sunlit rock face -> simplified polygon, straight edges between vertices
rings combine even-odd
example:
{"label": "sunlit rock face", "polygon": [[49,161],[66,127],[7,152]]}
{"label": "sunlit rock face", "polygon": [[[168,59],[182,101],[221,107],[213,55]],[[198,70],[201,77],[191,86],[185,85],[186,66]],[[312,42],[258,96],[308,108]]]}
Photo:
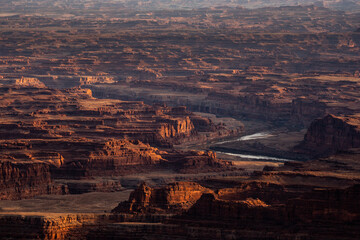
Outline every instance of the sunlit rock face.
{"label": "sunlit rock face", "polygon": [[205,188],[198,184],[193,182],[177,182],[161,188],[152,188],[146,185],[146,183],[141,184],[130,196],[129,200],[125,202],[119,204],[112,212],[134,213],[138,212],[143,213],[149,212],[155,213],[166,212],[170,213],[177,212],[181,212],[189,208],[201,197],[203,193],[209,193],[213,192],[212,190]]}

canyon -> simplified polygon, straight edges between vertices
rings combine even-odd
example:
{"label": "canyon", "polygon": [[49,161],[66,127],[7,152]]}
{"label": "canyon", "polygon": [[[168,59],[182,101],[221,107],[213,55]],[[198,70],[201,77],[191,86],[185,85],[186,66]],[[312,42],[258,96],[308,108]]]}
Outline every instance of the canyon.
{"label": "canyon", "polygon": [[0,11],[0,239],[197,239],[304,239],[360,239],[360,115],[360,4],[354,0],[246,1],[165,1],[161,0],[137,1],[90,0],[62,1],[52,0],[30,1],[17,0],[1,3]]}
{"label": "canyon", "polygon": [[77,88],[62,90],[56,90],[43,87],[38,89],[38,84],[29,87],[27,81],[26,86],[20,85],[3,86],[0,90],[3,94],[0,100],[0,104],[2,111],[0,128],[1,146],[2,192],[2,199],[14,199],[55,192],[67,193],[67,184],[54,184],[52,179],[73,179],[90,178],[94,176],[108,176],[129,173],[141,172],[150,169],[172,169],[179,172],[197,172],[225,170],[231,168],[231,162],[224,161],[217,159],[215,153],[200,151],[182,151],[173,149],[173,145],[184,140],[201,142],[210,139],[214,135],[218,137],[240,133],[242,128],[230,129],[187,111],[185,107],[172,108],[158,105],[150,106],[140,102],[132,102],[116,100],[101,100],[92,97],[90,90]]}

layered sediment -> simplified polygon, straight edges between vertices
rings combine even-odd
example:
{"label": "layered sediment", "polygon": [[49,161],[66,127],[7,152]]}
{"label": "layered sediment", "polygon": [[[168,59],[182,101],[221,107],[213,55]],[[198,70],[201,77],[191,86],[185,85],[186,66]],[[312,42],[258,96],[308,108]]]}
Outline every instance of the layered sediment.
{"label": "layered sediment", "polygon": [[[175,215],[158,223],[165,224],[161,232],[172,236],[179,235],[184,239],[188,237],[189,232],[183,231],[182,225],[189,225],[198,228],[197,233],[199,238],[206,238],[205,229],[216,229],[220,235],[207,236],[211,239],[227,239],[221,233],[231,230],[233,238],[244,237],[251,239],[274,239],[278,236],[288,236],[284,239],[295,239],[301,235],[303,239],[310,239],[315,236],[319,239],[325,239],[336,236],[351,239],[360,234],[358,230],[360,215],[359,208],[356,200],[359,194],[359,184],[345,188],[337,189],[315,188],[303,186],[284,186],[277,184],[262,184],[250,182],[241,187],[226,189],[220,189],[213,191],[209,189],[196,196],[197,201],[189,201],[183,197],[187,195],[180,189],[171,193],[167,191],[168,203],[175,199],[187,204]],[[128,202],[121,203],[113,212],[123,212],[135,214],[150,212],[143,209],[159,210],[153,213],[167,212],[171,212],[167,204],[159,206],[154,204],[164,203],[164,201],[151,202],[153,190],[142,184],[131,196]],[[141,236],[147,235],[152,236],[152,230],[141,229],[146,232]],[[163,189],[172,189],[173,184],[157,190],[164,194]],[[142,208],[132,208],[131,200],[134,205],[135,203]],[[270,197],[275,188],[277,197]],[[341,232],[347,227],[349,232],[345,233]],[[188,198],[194,192],[190,189]],[[327,228],[334,228],[334,230],[327,232]],[[316,223],[317,233],[313,228]],[[137,236],[141,235],[139,231],[136,231]],[[170,228],[174,231],[169,233]]]}
{"label": "layered sediment", "polygon": [[[0,88],[2,95],[0,99],[1,116],[0,129],[0,154],[3,171],[2,177],[3,199],[17,199],[42,194],[67,192],[61,187],[55,187],[52,182],[53,178],[70,179],[89,178],[93,176],[108,176],[121,175],[158,169],[170,169],[177,172],[190,173],[209,171],[229,170],[232,165],[227,162],[217,159],[215,154],[209,152],[187,151],[175,151],[172,146],[183,141],[206,141],[206,134],[219,136],[230,133],[224,125],[215,124],[210,120],[192,113],[184,107],[169,107],[158,105],[150,106],[140,102],[135,102],[115,100],[101,100],[93,98],[90,90],[77,88],[62,90],[56,90],[36,85],[37,81],[33,82],[34,86],[30,86],[31,81],[22,79],[21,83],[25,86],[4,86]],[[83,188],[100,190],[98,186],[72,186],[81,192]],[[104,185],[104,189],[110,189]]]}
{"label": "layered sediment", "polygon": [[[279,168],[268,167],[261,171],[255,172],[248,176],[232,177],[203,180],[199,183],[191,182],[177,182],[159,187],[151,187],[143,182],[130,196],[128,200],[120,203],[110,214],[99,214],[86,218],[79,216],[68,218],[68,214],[59,214],[59,219],[51,220],[51,224],[39,213],[28,213],[33,217],[21,217],[22,215],[3,212],[0,220],[8,230],[0,232],[1,236],[9,234],[29,239],[38,237],[46,239],[112,239],[116,237],[124,239],[140,239],[144,237],[151,239],[166,239],[170,238],[185,239],[227,239],[231,238],[264,239],[278,239],[279,235],[286,239],[320,239],[356,239],[359,235],[360,210],[358,205],[360,179],[358,173],[360,167],[357,154],[348,152],[335,155],[325,158],[303,162],[290,162]],[[21,227],[26,230],[20,232]]]}
{"label": "layered sediment", "polygon": [[68,192],[67,186],[59,184],[54,183],[51,177],[50,169],[49,165],[42,163],[14,163],[4,161],[6,162],[0,162],[0,200],[7,199],[17,199],[33,197],[33,196],[47,194],[64,194]]}
{"label": "layered sediment", "polygon": [[170,184],[161,188],[156,188],[154,189],[146,185],[146,183],[141,184],[130,196],[128,201],[119,204],[112,212],[125,212],[132,213],[136,212],[143,213],[159,213],[163,212],[168,213],[180,212],[189,208],[201,197],[203,193],[208,193],[213,192],[209,189],[205,188],[198,184],[193,182],[175,182],[177,183]]}
{"label": "layered sediment", "polygon": [[[227,1],[225,6],[217,7],[226,1],[202,0],[191,2],[197,9],[188,9],[189,1],[112,1],[29,1],[2,1],[0,15],[0,198],[20,201],[2,201],[0,212],[0,239],[191,239],[242,239],[347,240],[360,239],[359,186],[360,182],[359,107],[359,60],[360,44],[358,4],[354,1],[318,1],[313,5],[255,9],[245,9],[237,4],[244,4],[251,7],[310,2],[313,0],[285,1]],[[276,137],[276,131],[297,131],[310,126],[304,140],[295,150],[302,152],[295,159],[303,160],[302,154],[314,157],[311,161],[278,163],[265,167],[263,171],[234,171],[232,163],[220,160],[212,151],[183,151],[197,144],[198,148],[206,149],[204,142],[241,133],[243,127],[225,125],[230,118],[249,120],[251,131],[258,128]],[[292,143],[299,141],[297,137],[288,135],[279,141],[246,141],[241,147],[236,140],[230,144],[243,153],[292,159]],[[113,194],[101,191],[118,191],[133,187],[145,178],[150,183],[140,185],[124,203],[130,190]],[[224,117],[221,124],[205,116],[204,112]],[[165,183],[181,179],[196,179],[200,182]],[[238,166],[245,166],[249,161],[236,157]],[[83,195],[61,196],[37,196],[44,194],[68,194]],[[91,214],[68,214],[83,211]],[[257,162],[251,162],[252,166],[263,166]],[[352,11],[337,11],[326,7]],[[107,201],[115,195],[118,200]],[[150,9],[164,8],[161,12]],[[189,111],[199,111],[204,113],[195,114]]]}
{"label": "layered sediment", "polygon": [[80,239],[86,239],[87,230],[81,230],[85,225],[90,224],[94,225],[98,217],[93,214],[49,214],[45,215],[42,213],[38,213],[34,215],[24,213],[22,214],[10,214],[8,215],[0,214],[0,238],[5,239],[11,238],[20,239],[30,239],[59,240],[67,239],[70,237]]}
{"label": "layered sediment", "polygon": [[328,155],[343,151],[348,151],[352,149],[360,148],[360,119],[358,115],[342,116],[328,115],[321,119],[314,120],[311,124],[305,136],[303,141],[300,145],[295,148],[299,151],[306,152],[315,156]]}

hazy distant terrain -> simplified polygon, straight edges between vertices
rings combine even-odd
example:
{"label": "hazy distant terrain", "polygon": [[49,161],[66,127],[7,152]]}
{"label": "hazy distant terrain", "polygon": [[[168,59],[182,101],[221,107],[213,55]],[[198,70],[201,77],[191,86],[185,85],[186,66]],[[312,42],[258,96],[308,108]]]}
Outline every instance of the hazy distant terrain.
{"label": "hazy distant terrain", "polygon": [[89,0],[34,0],[30,1],[22,0],[17,0],[15,1],[2,1],[0,8],[1,12],[11,12],[26,13],[30,14],[35,13],[47,14],[56,11],[64,11],[71,14],[80,10],[103,11],[118,11],[123,9],[144,10],[175,9],[192,9],[212,7],[238,7],[253,8],[272,7],[285,6],[308,5],[324,6],[325,7],[339,10],[354,11],[360,11],[360,2],[356,0],[147,0]]}

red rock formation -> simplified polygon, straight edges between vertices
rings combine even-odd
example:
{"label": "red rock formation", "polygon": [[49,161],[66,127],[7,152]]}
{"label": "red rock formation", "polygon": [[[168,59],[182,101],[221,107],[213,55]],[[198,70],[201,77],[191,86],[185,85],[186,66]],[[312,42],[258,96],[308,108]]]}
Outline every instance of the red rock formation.
{"label": "red rock formation", "polygon": [[56,240],[63,240],[68,239],[69,235],[72,234],[70,238],[81,239],[87,234],[88,230],[82,230],[83,227],[90,224],[93,228],[98,218],[99,217],[93,214],[49,214],[39,213],[35,216],[30,214],[26,215],[0,215],[0,238],[3,239],[13,238],[18,239],[33,239]]}
{"label": "red rock formation", "polygon": [[[345,236],[349,239],[360,234],[359,230],[360,210],[358,202],[360,191],[358,184],[344,189],[316,188],[301,186],[280,186],[276,188],[275,184],[270,184],[251,182],[237,188],[219,189],[217,193],[196,184],[196,188],[202,190],[193,197],[193,188],[181,187],[176,191],[178,183],[172,184],[160,189],[153,189],[144,184],[131,194],[129,201],[121,203],[112,212],[141,213],[157,213],[170,212],[178,214],[170,219],[160,220],[160,222],[174,224],[176,229],[183,225],[188,225],[205,228],[214,228],[219,230],[232,229],[235,236],[245,236],[235,231],[244,231],[252,236],[252,231],[258,232],[258,237],[270,236],[272,232],[276,235],[288,235],[290,239],[302,233],[307,240],[309,230],[313,231],[315,225],[317,230],[315,234],[318,239],[325,239],[332,236]],[[173,207],[187,202],[183,211],[170,211]],[[347,234],[341,231],[350,223]],[[336,229],[327,232],[328,227]],[[275,197],[271,197],[271,191],[275,193]],[[181,183],[186,186],[190,183]]]}
{"label": "red rock formation", "polygon": [[[60,178],[77,178],[104,175],[115,175],[146,171],[150,169],[169,168],[182,172],[217,171],[221,169],[228,169],[229,164],[216,159],[216,155],[201,152],[161,151],[149,144],[165,147],[170,147],[181,140],[195,137],[203,130],[216,130],[212,121],[203,121],[199,130],[195,127],[191,119],[197,117],[183,107],[173,108],[159,105],[149,106],[141,102],[131,102],[116,100],[102,100],[93,98],[91,90],[76,88],[61,90],[33,87],[10,87],[0,87],[1,96],[0,101],[0,134],[0,162],[5,161],[13,163],[27,163],[29,167],[33,163],[43,164],[46,169],[43,179]],[[32,185],[31,179],[23,175],[19,175],[24,181],[23,185]],[[46,192],[30,188],[29,192],[34,190],[34,194]]]}
{"label": "red rock formation", "polygon": [[174,223],[187,223],[195,226],[212,227],[221,229],[246,230],[248,234],[252,231],[257,231],[262,237],[267,236],[271,233],[275,233],[279,236],[287,236],[292,240],[297,235],[303,235],[305,239],[310,239],[307,233],[312,232],[312,237],[316,237],[316,239],[330,239],[334,238],[345,239],[354,239],[360,234],[359,229],[359,222],[360,218],[359,205],[357,199],[359,196],[359,185],[355,185],[346,189],[319,189],[311,191],[303,195],[299,194],[295,197],[285,201],[281,204],[273,204],[269,205],[260,200],[249,199],[243,200],[225,200],[219,199],[215,194],[205,194],[185,213],[181,216],[179,220],[175,218]]}
{"label": "red rock formation", "polygon": [[147,144],[143,144],[143,143],[139,141],[117,140],[112,140],[100,145],[99,148],[89,153],[89,157],[91,168],[96,168],[96,164],[103,165],[102,167],[98,165],[99,169],[100,169],[109,164],[113,167],[121,166],[126,165],[137,165],[142,164],[147,165],[156,164],[163,160],[161,156],[157,153],[160,152],[155,148],[151,147]]}
{"label": "red rock formation", "polygon": [[1,129],[0,138],[5,139],[22,139],[70,137],[90,137],[97,136],[103,138],[109,137],[126,138],[161,146],[169,146],[202,131],[216,131],[213,123],[204,120],[199,129],[195,128],[191,119],[200,119],[184,108],[174,108],[162,106],[148,106],[141,102],[130,102],[115,100],[98,100],[92,97],[91,90],[75,88],[61,91],[43,88],[13,88],[5,87],[0,90],[4,94],[0,101],[0,106],[4,110],[0,115],[11,117],[5,122],[0,124]]}
{"label": "red rock formation", "polygon": [[184,214],[184,217],[190,219],[197,219],[201,221],[201,219],[205,219],[208,221],[215,221],[214,225],[218,224],[226,223],[232,225],[240,225],[247,226],[253,224],[264,223],[267,219],[271,218],[275,221],[277,221],[283,217],[282,213],[278,212],[273,208],[269,206],[261,200],[257,199],[253,199],[249,198],[244,200],[223,200],[219,199],[216,195],[212,194],[203,194],[199,200]]}
{"label": "red rock formation", "polygon": [[[152,239],[167,239],[171,238],[184,239],[235,239],[239,238],[256,239],[278,239],[279,235],[287,239],[298,239],[299,235],[303,239],[357,239],[359,232],[360,211],[358,200],[360,192],[359,185],[355,185],[345,189],[315,189],[296,196],[277,204],[270,204],[258,199],[236,196],[232,195],[232,199],[222,199],[220,195],[195,183],[182,182],[170,184],[164,187],[155,189],[143,184],[135,191],[131,195],[128,201],[119,204],[112,214],[48,214],[42,218],[41,212],[36,216],[9,215],[5,213],[0,214],[0,238],[6,238],[13,237],[25,239],[82,239],[85,235],[87,239],[114,239],[114,237],[124,239],[137,239],[145,237]],[[269,186],[273,190],[273,186],[264,184],[252,190],[257,191],[262,187],[264,193]],[[250,191],[251,184],[243,190]]]}
{"label": "red rock formation", "polygon": [[159,119],[158,121],[159,123],[163,123],[159,131],[159,134],[164,140],[170,138],[181,138],[188,137],[192,135],[194,131],[194,126],[189,117],[184,118],[182,117],[178,119]]}
{"label": "red rock formation", "polygon": [[33,196],[45,194],[64,194],[68,192],[66,186],[54,184],[51,178],[50,169],[48,165],[41,163],[22,163],[0,162],[0,199],[17,199],[33,197]]}
{"label": "red rock formation", "polygon": [[360,148],[360,119],[358,116],[340,117],[332,115],[328,115],[321,119],[314,120],[310,126],[304,138],[304,141],[300,145],[295,148],[300,151],[304,151],[309,153],[313,155],[330,155],[335,153],[339,151],[345,151],[354,148]]}
{"label": "red rock formation", "polygon": [[269,204],[279,204],[296,195],[288,191],[285,186],[278,184],[271,183],[265,182],[259,182],[254,181],[250,182],[238,183],[235,187],[218,189],[217,194],[217,198],[221,200],[225,200],[229,201],[233,200],[260,199],[265,202]]}
{"label": "red rock formation", "polygon": [[219,171],[230,170],[233,162],[221,160],[216,158],[216,153],[211,151],[191,151],[183,153],[177,154],[171,153],[167,155],[168,159],[172,160],[172,159],[176,160],[172,163],[176,165],[176,170],[181,173],[194,173],[212,171]]}
{"label": "red rock formation", "polygon": [[186,210],[190,207],[200,198],[203,193],[211,193],[211,190],[203,187],[197,183],[189,182],[176,182],[163,187],[154,189],[146,185],[146,183],[141,184],[135,191],[131,193],[128,201],[119,204],[112,212],[128,212],[132,213],[141,212],[141,213],[148,212],[177,212]]}
{"label": "red rock formation", "polygon": [[17,79],[15,82],[15,85],[25,87],[31,87],[44,88],[46,87],[45,84],[40,81],[36,78],[32,78],[22,77],[21,79]]}

